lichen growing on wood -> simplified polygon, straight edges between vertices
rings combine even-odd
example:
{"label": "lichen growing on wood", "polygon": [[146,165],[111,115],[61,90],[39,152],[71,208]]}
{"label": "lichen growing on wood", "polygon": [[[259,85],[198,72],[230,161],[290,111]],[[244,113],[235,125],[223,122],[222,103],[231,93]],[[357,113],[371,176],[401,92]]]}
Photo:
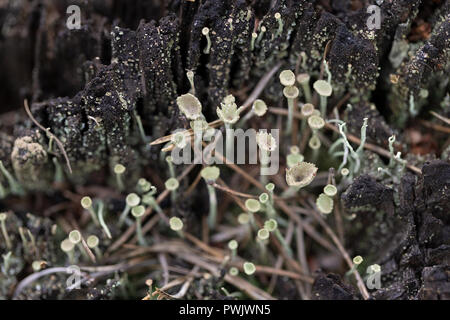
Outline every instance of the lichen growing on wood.
{"label": "lichen growing on wood", "polygon": [[[39,1],[9,0],[0,2],[0,84],[0,208],[2,228],[0,235],[0,299],[238,299],[450,299],[447,277],[449,267],[450,95],[450,42],[450,0],[351,1],[263,0],[144,1],[110,0],[70,1],[82,10],[80,29],[70,30],[66,25],[68,1],[45,0]],[[263,164],[236,164],[225,161],[229,153],[207,155],[224,161],[214,164],[208,162],[180,163],[168,155],[177,147],[204,142],[204,147],[223,143],[218,137],[233,129],[254,129],[258,138],[245,146],[245,153],[258,145]],[[82,266],[82,288],[67,291],[65,268],[74,264]],[[376,4],[381,13],[380,28],[369,28],[367,6]],[[279,169],[273,176],[261,175],[277,153]],[[220,177],[204,178],[207,168],[220,169]],[[225,137],[226,150],[235,145],[234,136]],[[31,115],[22,111],[25,98],[30,106]],[[280,129],[279,136],[258,131]],[[256,102],[265,108],[261,113],[255,111]],[[195,106],[186,111],[183,100]],[[282,70],[290,79],[279,80]],[[379,275],[380,285],[369,282]],[[105,272],[91,272],[100,265]],[[77,234],[76,242],[67,235]]]}

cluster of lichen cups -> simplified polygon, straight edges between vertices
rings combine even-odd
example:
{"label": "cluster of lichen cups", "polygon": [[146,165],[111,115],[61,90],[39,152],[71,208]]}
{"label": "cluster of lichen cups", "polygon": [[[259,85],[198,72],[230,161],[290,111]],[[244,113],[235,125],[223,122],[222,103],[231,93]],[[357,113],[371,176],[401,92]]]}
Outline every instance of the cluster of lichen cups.
{"label": "cluster of lichen cups", "polygon": [[[277,215],[277,211],[273,183],[268,183],[268,178],[265,172],[270,161],[270,156],[279,146],[274,136],[264,131],[258,131],[256,138],[260,153],[260,178],[267,191],[245,201],[245,211],[238,216],[238,224],[247,226],[247,231],[260,249],[260,262],[267,262],[267,246],[272,236],[280,243],[288,256],[293,257],[292,250],[285,240],[279,227],[280,220],[284,228],[286,222]],[[320,111],[312,104],[313,100],[309,84],[310,76],[304,73],[296,76],[291,70],[284,70],[278,75],[288,105],[286,133],[291,134],[296,113],[302,117],[300,131],[302,135],[308,128],[312,133],[307,145],[313,151],[311,157],[313,162],[321,145],[319,132],[325,125],[327,106],[327,98],[333,93],[330,81],[320,80],[314,82],[313,87],[320,100]],[[156,198],[156,188],[146,179],[142,178],[137,181],[136,191],[125,196],[125,206],[117,221],[118,228],[135,226],[137,242],[143,247],[148,244],[142,229],[142,221],[151,209],[166,219],[165,214]],[[289,198],[295,196],[302,188],[307,187],[314,179],[318,170],[315,163],[305,162],[298,146],[291,146],[286,157],[286,182],[289,188],[281,194],[281,198]],[[101,248],[101,237],[91,234],[85,239],[79,230],[73,230],[61,243],[61,249],[67,256],[69,263],[76,263],[80,256],[87,261],[95,259],[100,262],[103,258]],[[259,98],[254,101],[251,108],[242,119],[240,115],[245,109],[237,105],[234,95],[227,95],[216,109],[217,115],[228,131],[234,127],[242,127],[254,116],[262,117],[269,111],[266,103]],[[195,134],[200,127],[202,134],[210,128],[202,112],[202,106],[195,94],[194,72],[188,70],[186,74],[191,87],[190,92],[177,97],[176,102],[180,111],[190,123]],[[216,189],[221,170],[216,166],[206,166],[199,172],[205,182],[209,197],[208,227],[211,232],[217,228],[217,200]],[[94,200],[86,196],[81,199],[81,206],[89,215],[94,226],[103,232],[105,238],[112,239],[111,231],[105,221],[105,206],[101,200]],[[323,191],[316,199],[316,208],[322,215],[328,215],[333,211],[334,199],[338,192],[337,185],[330,183],[324,186]],[[180,187],[172,157],[165,156],[168,172],[167,179],[164,184],[166,190],[170,191],[172,204],[177,201],[177,191]],[[362,158],[362,151],[365,140],[365,129],[368,123],[366,118],[361,131],[361,144],[355,152],[349,144],[344,131],[344,123],[339,123],[341,138],[336,145],[343,144],[354,157]],[[126,167],[118,162],[113,168],[117,187],[120,192],[126,190],[125,181]],[[183,220],[174,216],[166,220],[168,227],[181,238],[185,237]],[[183,149],[190,140],[190,136],[183,132],[174,133],[168,144]],[[6,178],[12,192],[20,193],[21,189],[12,176],[8,174],[0,162],[0,170]],[[392,146],[395,138],[391,138],[388,142],[392,156],[388,167],[404,163],[399,154],[394,155]],[[250,276],[257,272],[257,266],[252,261],[247,261],[242,264],[243,273]],[[237,240],[233,239],[228,242],[231,259],[236,259],[240,245]],[[5,227],[6,214],[0,214],[2,231],[7,247],[12,246]],[[226,155],[233,154],[227,151],[234,145],[234,135],[226,134]],[[300,104],[301,108],[297,111],[297,100],[301,91],[295,86],[296,82],[300,84],[305,102]],[[202,32],[208,43],[205,53],[209,53],[211,46],[208,28],[204,28]],[[353,173],[343,166],[338,171],[343,177]],[[257,223],[256,214],[265,215],[262,227]],[[362,260],[355,256],[354,267],[349,272],[353,273]],[[238,268],[232,266],[229,270],[230,275],[235,276],[239,274]],[[193,136],[197,143],[202,141],[203,136],[197,137]],[[251,36],[257,44],[258,38],[256,33]],[[5,192],[3,186],[0,187],[0,198]],[[260,37],[264,32],[265,27],[260,27]],[[278,13],[277,20],[282,21]],[[374,271],[378,270],[375,264]],[[130,213],[134,220],[129,217]]]}
{"label": "cluster of lichen cups", "polygon": [[[279,74],[279,80],[282,86],[282,93],[287,102],[287,113],[286,134],[291,136],[298,112],[301,116],[300,135],[311,133],[307,146],[312,150],[306,161],[298,146],[290,146],[286,159],[286,181],[288,188],[278,197],[274,194],[275,185],[269,182],[266,172],[273,152],[282,147],[273,134],[260,130],[256,136],[260,159],[260,183],[265,186],[266,191],[245,201],[245,212],[240,213],[237,218],[238,224],[247,226],[246,231],[260,250],[261,262],[267,262],[267,246],[272,236],[280,243],[288,256],[293,257],[292,250],[286,242],[279,227],[285,228],[282,218],[278,215],[276,198],[284,201],[297,196],[301,189],[311,184],[317,173],[318,169],[315,163],[322,145],[320,132],[327,123],[328,99],[334,94],[328,64],[324,60],[324,67],[328,76],[328,80],[318,79],[312,85],[314,97],[310,86],[311,76],[306,73],[296,74],[290,70],[282,70]],[[67,256],[69,263],[78,263],[80,255],[85,261],[102,260],[101,241],[113,239],[112,220],[115,228],[134,227],[138,244],[142,246],[148,245],[142,227],[143,220],[152,210],[165,219],[169,228],[181,238],[185,238],[184,224],[182,218],[174,216],[168,220],[156,197],[157,190],[150,182],[143,178],[139,179],[135,190],[127,190],[126,182],[127,168],[122,164],[112,162],[112,172],[118,192],[127,192],[124,209],[116,220],[108,212],[103,201],[86,196],[81,199],[81,206],[92,222],[88,229],[99,233],[89,235],[85,238],[79,230],[72,230],[60,244],[60,248]],[[264,117],[270,109],[262,99],[256,99],[245,116],[241,117],[245,107],[238,107],[235,96],[227,94],[216,108],[217,116],[226,128],[226,157],[233,162],[231,149],[234,145],[234,136],[229,131],[234,128],[244,127],[253,116]],[[367,119],[364,119],[361,129],[361,143],[355,151],[347,139],[345,123],[337,120],[340,138],[333,143],[329,149],[333,157],[342,156],[343,160],[337,171],[343,178],[351,179],[359,170],[364,157],[364,146],[366,137]],[[203,134],[211,128],[202,112],[202,104],[196,95],[194,71],[187,69],[186,76],[190,85],[189,92],[178,97],[176,103],[180,112],[189,122],[194,134],[194,148],[202,143]],[[205,183],[209,201],[208,227],[210,232],[217,231],[217,211],[218,203],[216,189],[220,183],[220,170],[218,166],[204,166],[200,173]],[[333,212],[339,185],[329,181],[316,198],[315,209],[325,217]],[[163,180],[165,189],[170,192],[170,201],[173,206],[179,201],[181,180],[177,176],[172,157],[162,152],[169,172]],[[8,194],[23,195],[25,191],[0,160],[0,199],[5,198]],[[378,167],[379,175],[390,175],[393,169],[404,169],[406,161],[401,159],[401,153],[394,154],[395,135],[389,138],[390,161],[387,168]],[[168,145],[184,149],[192,137],[184,132],[179,132],[172,135]],[[251,51],[260,44],[268,28],[260,23],[251,35]],[[215,37],[215,32],[206,26],[201,29],[201,34],[207,40],[203,54],[215,53],[211,37]],[[6,213],[0,213],[1,234],[5,241],[5,246],[11,251],[12,245],[5,222],[8,217]],[[235,238],[227,243],[233,260],[237,258],[241,245]],[[245,274],[251,276],[259,269],[252,261],[246,261],[241,265]],[[274,37],[278,37],[282,34],[284,26],[282,15],[277,11],[273,16],[278,25]],[[139,117],[134,113],[143,143],[148,142]],[[362,257],[356,256],[349,274],[354,273],[363,261]],[[230,275],[235,276],[239,274],[238,268],[232,266],[229,270]],[[371,272],[380,272],[379,264],[369,266]],[[33,270],[38,270],[40,261],[34,261]],[[343,151],[332,152],[342,144]],[[106,217],[112,222],[109,226],[106,222]],[[11,252],[4,256],[6,262]],[[20,234],[24,238],[24,228]],[[303,97],[304,101],[300,103],[299,98]],[[1,182],[6,182],[6,188]],[[262,227],[258,222],[263,221]]]}
{"label": "cluster of lichen cups", "polygon": [[[310,78],[308,74],[295,75],[291,70],[283,70],[279,75],[280,82],[283,86],[283,95],[287,98],[288,110],[286,133],[291,135],[297,105],[296,101],[300,93],[295,84],[299,82],[306,102],[301,104],[300,113],[302,117],[300,132],[304,133],[308,126],[312,133],[308,145],[312,151],[312,161],[316,159],[321,143],[318,132],[324,127],[327,109],[327,98],[332,95],[331,76],[327,67],[328,81],[320,79],[313,83],[313,87],[320,100],[320,111],[316,109],[312,103],[312,94],[309,86]],[[238,216],[239,224],[249,224],[248,232],[256,232],[256,239],[261,249],[261,255],[264,256],[265,246],[271,233],[275,235],[288,253],[292,255],[290,247],[285,243],[280,231],[277,227],[277,218],[274,201],[273,184],[267,184],[268,180],[265,171],[270,161],[270,154],[278,147],[275,137],[264,131],[259,131],[255,139],[260,151],[260,178],[262,183],[267,186],[268,193],[262,193],[258,199],[248,199],[245,203],[247,211]],[[286,181],[289,187],[282,195],[285,199],[293,196],[302,188],[310,184],[314,178],[318,169],[313,163],[304,162],[304,157],[297,146],[292,146],[287,157]],[[220,174],[219,168],[215,166],[204,167],[201,173],[201,177],[205,180],[209,196],[209,209],[208,223],[210,230],[214,230],[217,222],[217,197],[214,185]],[[201,111],[201,104],[196,97],[190,93],[195,92],[192,73],[189,77],[191,85],[191,92],[178,98],[177,102],[181,113],[185,115],[188,120],[202,120],[201,128],[209,127]],[[234,96],[227,95],[216,111],[219,118],[223,123],[227,132],[240,120],[240,114],[244,108],[238,108]],[[324,192],[317,197],[317,210],[323,214],[330,214],[333,208],[333,198],[337,192],[336,186],[330,184],[324,187]],[[268,109],[264,101],[259,99],[254,101],[252,108],[241,120],[236,127],[243,127],[253,115],[264,116]],[[263,206],[268,218],[263,228],[257,230],[254,214],[260,211]],[[226,137],[226,155],[233,155],[228,149],[234,145],[234,136],[229,133]],[[261,25],[259,37],[256,33],[252,34],[252,48],[265,31]],[[228,244],[233,256],[237,253],[238,243],[234,240]],[[245,262],[244,270],[248,275],[254,272],[250,262]],[[181,132],[172,142],[183,140],[184,136]],[[204,27],[203,33],[207,38],[209,31]],[[237,274],[236,269],[229,270],[233,275]],[[282,21],[279,13],[275,19]],[[210,44],[208,39],[208,46],[205,52],[209,50]],[[174,186],[178,187],[178,183],[174,181]]]}

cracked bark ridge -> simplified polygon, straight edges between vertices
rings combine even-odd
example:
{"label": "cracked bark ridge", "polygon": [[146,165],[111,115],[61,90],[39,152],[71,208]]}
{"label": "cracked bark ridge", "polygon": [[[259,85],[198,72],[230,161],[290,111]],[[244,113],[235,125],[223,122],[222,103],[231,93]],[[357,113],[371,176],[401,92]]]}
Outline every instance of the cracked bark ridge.
{"label": "cracked bark ridge", "polygon": [[448,81],[441,81],[444,79],[443,74],[448,73],[450,69],[450,1],[446,1],[436,19],[438,20],[434,26],[430,39],[412,53],[410,58],[402,63],[396,72],[398,76],[398,83],[392,86],[392,91],[389,99],[392,105],[390,107],[396,116],[406,112],[411,105],[411,100],[417,104],[415,113],[420,111],[419,107],[423,104],[416,103],[421,101],[421,89],[427,89],[434,92],[435,101],[441,101],[448,91]]}
{"label": "cracked bark ridge", "polygon": [[[351,222],[353,227],[361,230],[354,239],[354,233],[348,233],[348,241],[354,241],[358,238],[358,244],[351,247],[354,252],[363,256],[368,265],[363,265],[362,269],[373,263],[380,264],[382,269],[382,288],[371,292],[375,299],[448,299],[450,293],[449,274],[450,252],[450,220],[448,214],[450,210],[450,198],[448,191],[450,187],[450,164],[440,160],[435,160],[424,164],[421,175],[418,179],[410,173],[404,174],[399,185],[388,188],[368,176],[358,177],[342,197],[346,210],[360,209],[357,213],[357,218]],[[382,213],[388,208],[392,208],[395,202],[395,209],[393,214]],[[387,237],[387,233],[394,236]]]}
{"label": "cracked bark ridge", "polygon": [[364,118],[368,118],[368,126],[366,130],[367,138],[381,146],[386,145],[387,147],[388,138],[393,135],[393,131],[387,123],[384,118],[377,109],[374,104],[366,101],[360,101],[359,103],[353,104],[351,109],[347,109],[346,115],[347,119],[347,124],[350,132],[358,136],[360,135],[361,127],[364,122]]}
{"label": "cracked bark ridge", "polygon": [[320,271],[319,271],[315,278],[312,288],[312,300],[356,300],[357,297],[352,286],[344,283],[339,275],[331,273],[326,274]]}
{"label": "cracked bark ridge", "polygon": [[[318,76],[325,45],[331,40],[330,50],[327,57],[333,77],[332,83],[335,88],[330,104],[337,102],[350,87],[357,101],[367,101],[377,78],[377,68],[391,45],[400,24],[415,17],[420,1],[385,2],[381,7],[385,15],[382,26],[372,37],[366,26],[368,15],[364,8],[351,8],[350,4],[338,6],[335,14],[327,11],[333,9],[307,0],[296,1],[261,1],[255,4],[244,0],[188,2],[171,1],[157,8],[146,1],[137,1],[129,4],[122,1],[74,1],[82,7],[83,19],[82,30],[68,31],[64,24],[66,1],[43,0],[39,5],[25,6],[21,0],[12,9],[20,18],[13,22],[0,21],[9,31],[0,42],[0,51],[9,56],[24,56],[22,65],[5,63],[0,66],[0,77],[4,74],[8,75],[6,82],[13,96],[4,99],[19,108],[22,98],[31,96],[41,102],[32,104],[32,108],[39,120],[63,141],[73,162],[79,161],[79,173],[73,181],[81,181],[92,172],[120,162],[138,170],[140,157],[147,160],[155,155],[145,147],[139,135],[136,114],[141,118],[146,134],[153,138],[163,136],[173,129],[185,126],[174,103],[177,96],[186,92],[189,87],[185,74],[186,69],[194,71],[197,95],[203,104],[203,110],[208,120],[216,119],[215,109],[225,95],[234,89],[244,94],[257,83],[262,75],[280,61],[284,62],[283,68],[295,69],[303,51],[307,56],[298,64],[299,72],[309,72],[314,79]],[[439,18],[447,13],[448,5],[443,5],[435,19],[433,35],[423,46],[436,49],[437,60],[433,58],[434,70],[440,70],[442,53],[448,42],[448,21],[441,22]],[[276,104],[284,100],[279,82],[274,76],[261,97],[269,104]],[[348,121],[357,123],[365,116],[382,120],[368,103],[355,104],[359,110]],[[379,126],[369,126],[369,137],[380,143],[390,132],[390,128],[382,122]],[[8,128],[10,136],[0,139],[5,143],[0,158],[11,168],[8,154],[13,150],[10,141],[14,128]],[[201,31],[204,26],[209,27],[212,46],[209,54],[202,53],[207,43]],[[262,37],[250,51],[251,32],[255,32]],[[284,24],[281,33],[275,15],[278,11]],[[0,11],[0,17],[6,17],[12,13]],[[419,58],[417,66],[427,69]],[[42,146],[49,142],[43,137]],[[261,26],[267,31],[261,35]],[[430,91],[430,99],[436,94]],[[359,132],[360,123],[354,131]]]}

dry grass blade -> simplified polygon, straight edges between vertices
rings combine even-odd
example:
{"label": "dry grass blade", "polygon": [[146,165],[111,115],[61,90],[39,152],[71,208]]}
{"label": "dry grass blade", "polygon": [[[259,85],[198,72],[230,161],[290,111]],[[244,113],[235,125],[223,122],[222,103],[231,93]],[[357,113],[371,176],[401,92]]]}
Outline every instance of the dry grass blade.
{"label": "dry grass blade", "polygon": [[450,129],[449,127],[434,123],[426,120],[420,119],[419,122],[425,126],[425,127],[430,128],[434,130],[440,131],[445,133],[450,134]]}
{"label": "dry grass blade", "polygon": [[[174,255],[178,258],[182,259],[194,265],[196,265],[206,270],[215,276],[220,278],[219,265],[208,263],[200,256],[183,242],[177,241],[168,242],[154,245],[149,247],[142,247],[127,255],[122,256],[121,259],[126,259],[148,253],[166,252]],[[233,285],[244,292],[253,299],[258,300],[276,300],[276,299],[264,291],[245,280],[244,279],[226,274],[224,278],[225,281]],[[219,257],[210,257],[214,260],[219,259],[219,261],[223,261],[224,254]],[[260,268],[259,271],[268,271]],[[286,272],[286,276],[292,274]],[[207,247],[201,246],[205,248]]]}
{"label": "dry grass blade", "polygon": [[212,185],[213,187],[230,194],[240,197],[247,198],[251,198],[255,199],[258,197],[249,194],[243,193],[236,191],[233,190],[228,187],[224,186],[222,186],[216,183],[212,183]]}
{"label": "dry grass blade", "polygon": [[450,125],[450,119],[440,115],[437,113],[433,111],[430,111],[431,114],[435,117],[446,123],[448,125]]}

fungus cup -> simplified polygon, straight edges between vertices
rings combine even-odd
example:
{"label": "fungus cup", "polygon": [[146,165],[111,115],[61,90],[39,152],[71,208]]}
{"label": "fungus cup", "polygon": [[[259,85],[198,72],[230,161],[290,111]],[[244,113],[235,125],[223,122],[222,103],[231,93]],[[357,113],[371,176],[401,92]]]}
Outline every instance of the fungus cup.
{"label": "fungus cup", "polygon": [[177,195],[176,191],[179,187],[179,181],[175,178],[169,178],[165,183],[165,188],[170,191],[171,191],[171,199],[172,203],[175,203],[176,199],[176,195]]}
{"label": "fungus cup", "polygon": [[178,189],[179,185],[179,183],[177,179],[175,178],[168,178],[170,179],[166,180],[165,185],[166,189],[168,189],[170,191],[174,191]]}
{"label": "fungus cup", "polygon": [[272,196],[269,195],[269,193],[261,193],[259,197],[259,202],[264,205],[264,210],[269,217],[274,217],[276,213],[274,208],[273,205],[273,201]]}
{"label": "fungus cup", "polygon": [[278,27],[277,31],[275,35],[275,37],[277,37],[281,35],[283,30],[283,20],[282,22],[281,14],[278,12],[277,11],[274,15],[274,17],[278,23]]}
{"label": "fungus cup", "polygon": [[228,243],[228,247],[231,251],[232,253],[232,257],[235,257],[237,253],[238,243],[236,240],[230,240]]}
{"label": "fungus cup", "polygon": [[81,199],[81,205],[84,209],[88,211],[90,215],[93,222],[98,226],[100,225],[96,214],[93,208],[93,203],[91,198],[87,196],[86,196]]}
{"label": "fungus cup", "polygon": [[363,258],[359,255],[357,257],[356,255],[353,259],[353,263],[356,265],[360,265],[363,261]]}
{"label": "fungus cup", "polygon": [[304,118],[307,118],[313,115],[315,109],[314,105],[310,103],[305,103],[301,108],[301,113]]}
{"label": "fungus cup", "polygon": [[190,92],[191,93],[194,95],[196,94],[195,89],[194,76],[194,72],[191,70],[187,70],[186,75],[190,84],[191,89]]}
{"label": "fungus cup", "polygon": [[294,256],[292,250],[289,246],[278,228],[278,224],[276,220],[272,218],[264,222],[264,228],[268,230],[269,232],[273,232],[278,240],[282,245],[285,250],[290,257]]}
{"label": "fungus cup", "polygon": [[209,34],[210,31],[209,28],[205,27],[202,29],[202,33],[204,37],[205,36],[207,40],[207,45],[204,51],[205,54],[209,54],[210,53],[211,45],[212,44],[211,41]]}
{"label": "fungus cup", "polygon": [[150,191],[142,196],[142,203],[149,206],[158,213],[158,214],[163,222],[164,221],[168,222],[168,220],[162,209],[159,205],[154,196],[156,194],[157,190],[155,186],[151,186]]}
{"label": "fungus cup", "polygon": [[250,221],[250,217],[248,213],[241,213],[238,217],[238,223],[242,225],[248,224]]}
{"label": "fungus cup", "polygon": [[289,186],[297,188],[302,188],[310,184],[316,175],[318,169],[314,164],[306,162],[301,162],[291,168],[286,169],[286,181]]}
{"label": "fungus cup", "polygon": [[312,130],[319,130],[323,128],[325,124],[325,122],[322,117],[314,115],[313,115],[308,118],[308,124]]}
{"label": "fungus cup", "polygon": [[217,212],[217,200],[215,188],[210,184],[215,182],[219,178],[220,174],[220,169],[215,166],[211,166],[201,169],[201,177],[205,180],[207,187],[209,195],[210,208],[209,213],[208,220],[208,224],[211,230],[214,230],[215,228]]}
{"label": "fungus cup", "polygon": [[294,115],[295,109],[295,100],[298,96],[299,95],[299,91],[297,87],[295,86],[286,86],[283,90],[283,94],[286,98],[288,102],[288,116],[287,123],[286,134],[290,134],[292,129]]}
{"label": "fungus cup", "polygon": [[290,153],[287,155],[286,160],[288,168],[291,168],[297,164],[304,161],[304,156],[299,153],[300,151],[298,147],[296,146],[292,146],[290,149]]}
{"label": "fungus cup", "polygon": [[381,271],[381,266],[377,264],[372,264],[374,265],[370,265],[367,269],[367,273],[369,274],[380,273]]}
{"label": "fungus cup", "polygon": [[86,242],[89,248],[94,250],[95,254],[97,259],[100,260],[102,259],[102,254],[99,248],[99,238],[93,234],[86,239]]}
{"label": "fungus cup", "polygon": [[331,96],[332,92],[332,88],[331,86],[327,81],[323,80],[317,80],[313,85],[313,86],[315,90],[319,95],[320,96],[320,100],[321,114],[323,118],[326,118],[327,101],[327,97]]}
{"label": "fungus cup", "polygon": [[269,231],[267,229],[263,228],[259,230],[258,229],[257,235],[258,239],[263,241],[268,239],[269,237]]}
{"label": "fungus cup", "polygon": [[87,242],[88,247],[92,249],[98,246],[99,244],[99,238],[97,236],[93,235],[89,236],[86,240],[86,244]]}
{"label": "fungus cup", "polygon": [[230,275],[235,276],[237,276],[239,273],[239,269],[235,267],[231,267],[229,270]]}
{"label": "fungus cup", "polygon": [[252,213],[256,213],[256,212],[260,211],[261,207],[260,202],[254,199],[247,199],[245,202],[245,206],[248,211]]}
{"label": "fungus cup", "polygon": [[77,245],[81,240],[81,234],[78,230],[74,230],[70,232],[68,238],[74,245]]}
{"label": "fungus cup", "polygon": [[248,275],[253,275],[255,273],[256,269],[255,265],[253,263],[249,262],[245,262],[243,265],[244,272]]}
{"label": "fungus cup", "polygon": [[254,32],[251,35],[251,43],[250,50],[252,51],[254,50],[255,42],[258,36],[258,34]]}
{"label": "fungus cup", "polygon": [[317,80],[314,84],[313,86],[316,92],[321,96],[327,97],[331,96],[332,92],[332,88],[330,84],[327,81],[323,80]]}
{"label": "fungus cup", "polygon": [[126,219],[131,209],[136,206],[141,202],[141,198],[135,193],[131,193],[127,195],[125,203],[126,203],[125,207],[121,214],[118,222],[118,226],[121,227]]}
{"label": "fungus cup", "polygon": [[283,70],[280,74],[279,76],[280,82],[284,87],[292,86],[294,85],[296,80],[295,75],[291,70]]}
{"label": "fungus cup", "polygon": [[302,87],[305,98],[305,101],[308,103],[306,104],[311,104],[312,99],[311,96],[311,90],[309,84],[310,78],[309,74],[305,73],[304,73],[297,75],[297,80],[298,82]]}
{"label": "fungus cup", "polygon": [[171,230],[176,231],[181,231],[183,228],[183,223],[181,219],[177,217],[172,217],[169,221]]}
{"label": "fungus cup", "polygon": [[326,195],[330,197],[334,197],[337,193],[337,187],[331,184],[327,184],[324,188],[323,191]]}
{"label": "fungus cup", "polygon": [[180,111],[185,115],[187,119],[191,120],[195,120],[201,116],[202,116],[202,106],[198,98],[193,95],[189,93],[182,95],[177,98],[176,101]]}
{"label": "fungus cup", "polygon": [[270,234],[268,230],[264,228],[257,230],[257,234],[256,238],[260,249],[261,257],[262,262],[266,263],[267,261],[267,245]]}
{"label": "fungus cup", "polygon": [[143,193],[149,192],[151,188],[151,183],[147,180],[144,178],[140,178],[137,183],[137,188],[138,192],[142,194]]}
{"label": "fungus cup", "polygon": [[68,238],[69,240],[72,244],[77,246],[83,256],[87,259],[89,258],[88,254],[87,254],[86,250],[82,244],[82,237],[81,233],[77,230],[73,230],[69,233]]}
{"label": "fungus cup", "polygon": [[259,202],[263,204],[266,204],[269,200],[269,195],[267,193],[263,193],[261,194],[260,194],[259,198]]}
{"label": "fungus cup", "polygon": [[270,220],[265,221],[264,226],[269,232],[273,232],[277,229],[278,225],[277,221],[274,219],[268,219]]}
{"label": "fungus cup", "polygon": [[302,105],[301,110],[302,119],[301,122],[301,132],[305,132],[304,131],[306,128],[306,124],[309,117],[315,114],[315,111],[317,111],[314,106],[314,105],[310,103],[307,103]]}
{"label": "fungus cup", "polygon": [[[308,146],[314,151],[317,151],[321,146],[321,142],[318,136],[317,135],[313,135],[309,140],[308,142]],[[313,156],[314,161],[317,157],[317,153],[314,153]]]}
{"label": "fungus cup", "polygon": [[333,208],[333,199],[324,193],[321,193],[317,199],[316,200],[316,205],[320,212],[324,214],[328,214],[332,212]]}
{"label": "fungus cup", "polygon": [[267,184],[267,176],[266,174],[269,162],[270,162],[270,153],[277,148],[277,142],[275,138],[270,134],[264,131],[259,131],[256,135],[256,141],[260,151],[259,153],[260,157],[260,179],[262,184]]}
{"label": "fungus cup", "polygon": [[286,160],[288,168],[292,168],[292,167],[301,162],[304,160],[304,156],[300,154],[294,154],[290,153],[292,154],[288,154]]}
{"label": "fungus cup", "polygon": [[169,223],[170,229],[178,233],[178,234],[182,239],[184,236],[183,232],[182,230],[184,226],[183,222],[180,218],[176,217],[172,217],[171,219],[170,217]]}
{"label": "fungus cup", "polygon": [[177,148],[182,149],[187,145],[187,139],[184,133],[182,132],[177,132],[172,135],[171,141]]}
{"label": "fungus cup", "polygon": [[261,131],[257,133],[256,137],[256,141],[260,149],[264,151],[269,152],[274,151],[277,147],[277,143],[275,139],[272,135],[272,134],[262,131]]}
{"label": "fungus cup", "polygon": [[40,260],[36,260],[32,262],[32,268],[34,272],[39,272],[43,267],[44,266],[46,265],[45,261]]}
{"label": "fungus cup", "polygon": [[226,155],[227,159],[234,156],[233,150],[234,144],[234,135],[232,131],[232,127],[240,118],[240,112],[242,111],[242,107],[238,108],[233,95],[229,95],[224,98],[220,108],[218,107],[216,108],[216,112],[220,120],[222,120],[225,126],[226,130]]}
{"label": "fungus cup", "polygon": [[141,246],[145,246],[146,242],[142,231],[142,217],[144,216],[145,212],[146,211],[144,206],[140,205],[133,207],[131,210],[132,215],[135,217],[136,221],[136,230],[138,241]]}
{"label": "fungus cup", "polygon": [[66,253],[69,259],[69,263],[72,264],[74,263],[74,244],[71,240],[67,238],[62,241],[60,245],[61,250]]}
{"label": "fungus cup", "polygon": [[353,264],[351,268],[346,274],[346,276],[350,276],[350,275],[355,273],[355,271],[357,271],[358,266],[363,262],[363,258],[359,255],[357,256],[355,256],[352,260]]}
{"label": "fungus cup", "polygon": [[238,242],[235,240],[231,240],[228,242],[228,246],[230,250],[236,250],[238,247]]}
{"label": "fungus cup", "polygon": [[256,41],[256,44],[259,44],[262,39],[262,38],[264,34],[267,30],[265,26],[261,26],[260,28],[260,32]]}
{"label": "fungus cup", "polygon": [[295,86],[288,86],[283,89],[283,94],[288,100],[290,99],[292,100],[298,97],[299,93],[299,91],[297,87]]}
{"label": "fungus cup", "polygon": [[259,201],[255,199],[247,199],[245,202],[245,206],[248,212],[250,223],[253,228],[257,228],[256,227],[254,216],[254,213],[259,212],[261,209],[261,205]]}
{"label": "fungus cup", "polygon": [[122,177],[126,170],[125,166],[124,166],[121,164],[116,164],[114,167],[114,172],[116,176],[116,182],[120,191],[122,191],[124,190],[124,186]]}
{"label": "fungus cup", "polygon": [[314,164],[306,162],[300,162],[290,168],[286,168],[286,181],[289,187],[288,189],[283,192],[282,197],[286,198],[294,196],[300,189],[310,184],[316,175],[318,168]]}
{"label": "fungus cup", "polygon": [[256,99],[252,105],[252,110],[257,116],[261,117],[265,115],[268,109],[266,104],[263,100],[259,99]]}
{"label": "fungus cup", "polygon": [[268,191],[270,200],[270,202],[273,206],[274,201],[273,198],[274,194],[275,184],[273,183],[269,183],[265,185],[265,189]]}
{"label": "fungus cup", "polygon": [[312,159],[312,161],[316,161],[316,160],[318,156],[318,150],[319,150],[321,146],[321,142],[318,136],[318,135],[317,131],[324,127],[325,123],[325,122],[322,117],[315,115],[313,115],[308,118],[308,124],[312,130],[312,135],[308,143],[309,147],[313,150]]}

